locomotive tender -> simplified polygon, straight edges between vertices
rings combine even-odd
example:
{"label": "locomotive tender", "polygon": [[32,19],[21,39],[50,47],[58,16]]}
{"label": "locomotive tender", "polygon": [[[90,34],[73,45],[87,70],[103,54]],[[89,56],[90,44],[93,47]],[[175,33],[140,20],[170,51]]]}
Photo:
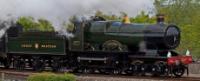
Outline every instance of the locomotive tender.
{"label": "locomotive tender", "polygon": [[136,74],[145,75],[145,73],[151,73],[154,75],[164,75],[173,74],[178,77],[183,75],[187,69],[187,65],[192,62],[191,56],[184,56],[179,54],[173,50],[179,45],[180,41],[180,35],[181,33],[178,27],[176,25],[158,24],[125,24],[121,22],[117,21],[84,21],[82,22],[74,22],[74,29],[72,32],[74,36],[72,37],[67,37],[59,34],[55,32],[41,32],[37,31],[23,32],[23,28],[19,25],[12,26],[7,30],[5,35],[1,38],[0,43],[0,50],[1,62],[4,64],[5,68],[13,67],[19,70],[22,70],[28,67],[34,69],[32,70],[40,71],[45,69],[45,67],[51,67],[55,72],[63,68],[71,69],[72,71],[79,72],[91,72],[96,70],[101,73],[122,74]]}

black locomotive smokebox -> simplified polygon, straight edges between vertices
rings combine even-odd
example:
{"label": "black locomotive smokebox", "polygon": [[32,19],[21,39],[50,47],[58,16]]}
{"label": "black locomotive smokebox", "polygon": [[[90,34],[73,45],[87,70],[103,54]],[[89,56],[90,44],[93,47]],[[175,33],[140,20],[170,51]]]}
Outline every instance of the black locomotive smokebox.
{"label": "black locomotive smokebox", "polygon": [[180,43],[180,30],[177,26],[173,25],[168,25],[170,26],[165,25],[161,25],[157,24],[158,25],[152,25],[147,27],[145,34],[145,40],[147,43],[147,48],[152,49],[173,49],[177,47]]}
{"label": "black locomotive smokebox", "polygon": [[173,49],[177,47],[180,43],[180,33],[181,31],[180,30],[177,26],[173,25],[169,25],[165,31],[164,40],[166,46]]}

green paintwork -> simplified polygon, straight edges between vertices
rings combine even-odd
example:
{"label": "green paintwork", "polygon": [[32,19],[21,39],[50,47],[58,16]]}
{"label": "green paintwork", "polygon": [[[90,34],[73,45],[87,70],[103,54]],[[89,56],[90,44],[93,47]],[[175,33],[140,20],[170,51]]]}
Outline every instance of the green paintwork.
{"label": "green paintwork", "polygon": [[84,30],[81,23],[76,23],[76,31],[74,32],[74,36],[70,38],[69,39],[69,50],[72,51],[85,51],[83,50],[84,48],[84,33],[83,35],[84,31],[83,33]]}
{"label": "green paintwork", "polygon": [[42,33],[36,33],[36,31],[34,36],[34,33],[24,33],[22,34],[18,37],[9,37],[8,39],[7,48],[7,52],[10,53],[15,53],[32,54],[57,54],[55,55],[65,54],[65,39],[61,37],[58,37],[52,34],[48,33],[49,34],[45,33],[46,34]]}
{"label": "green paintwork", "polygon": [[85,37],[86,35],[85,41],[87,42],[101,44],[109,40],[116,40],[122,43],[123,44],[127,45],[138,46],[139,42],[143,41],[144,39],[144,31],[148,25],[140,24],[134,24],[136,25],[130,24],[122,24],[119,22],[113,22],[102,21],[98,22],[94,22],[92,23],[90,28],[88,29],[90,30],[85,31]]}

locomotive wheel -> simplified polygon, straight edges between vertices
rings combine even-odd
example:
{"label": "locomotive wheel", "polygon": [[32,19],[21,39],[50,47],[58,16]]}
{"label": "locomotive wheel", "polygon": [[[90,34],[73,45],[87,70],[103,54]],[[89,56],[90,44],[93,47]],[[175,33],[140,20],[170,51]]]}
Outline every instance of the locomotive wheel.
{"label": "locomotive wheel", "polygon": [[136,62],[134,63],[132,69],[133,67],[133,74],[135,75],[139,75],[141,73],[141,69],[142,63],[140,62]]}
{"label": "locomotive wheel", "polygon": [[102,69],[98,69],[99,73],[104,74],[109,74],[109,71],[105,68],[100,68]]}
{"label": "locomotive wheel", "polygon": [[44,69],[44,65],[43,60],[39,57],[33,57],[33,64],[32,62],[33,70],[36,71],[42,71]]}
{"label": "locomotive wheel", "polygon": [[123,45],[119,42],[115,40],[108,40],[110,41],[106,41],[102,46],[102,50],[105,51],[123,51]]}
{"label": "locomotive wheel", "polygon": [[152,70],[152,75],[155,76],[159,76],[165,74],[166,72],[165,73],[166,68],[166,64],[163,62],[157,62],[153,65]]}
{"label": "locomotive wheel", "polygon": [[119,68],[115,68],[111,69],[111,74],[118,75],[116,74],[121,74],[121,69]]}
{"label": "locomotive wheel", "polygon": [[132,70],[134,75],[138,75],[145,76],[146,71],[146,67],[147,68],[145,64],[144,65],[142,61],[136,61],[132,63]]}
{"label": "locomotive wheel", "polygon": [[129,68],[126,69],[125,72],[127,75],[131,75],[135,72],[133,71],[135,67],[134,65],[130,65]]}
{"label": "locomotive wheel", "polygon": [[141,67],[141,73],[140,74],[141,76],[145,76],[146,74],[146,67],[147,69],[146,65],[142,64]]}
{"label": "locomotive wheel", "polygon": [[178,66],[172,69],[173,74],[177,77],[181,77],[185,72],[185,70],[184,66]]}

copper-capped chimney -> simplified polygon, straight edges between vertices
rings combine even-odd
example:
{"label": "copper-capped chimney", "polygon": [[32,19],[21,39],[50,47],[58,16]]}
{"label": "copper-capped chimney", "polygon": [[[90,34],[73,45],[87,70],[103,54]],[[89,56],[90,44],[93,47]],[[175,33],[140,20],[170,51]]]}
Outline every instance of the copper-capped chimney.
{"label": "copper-capped chimney", "polygon": [[164,24],[165,19],[165,15],[163,14],[159,14],[155,15],[157,16],[157,23],[160,24]]}

